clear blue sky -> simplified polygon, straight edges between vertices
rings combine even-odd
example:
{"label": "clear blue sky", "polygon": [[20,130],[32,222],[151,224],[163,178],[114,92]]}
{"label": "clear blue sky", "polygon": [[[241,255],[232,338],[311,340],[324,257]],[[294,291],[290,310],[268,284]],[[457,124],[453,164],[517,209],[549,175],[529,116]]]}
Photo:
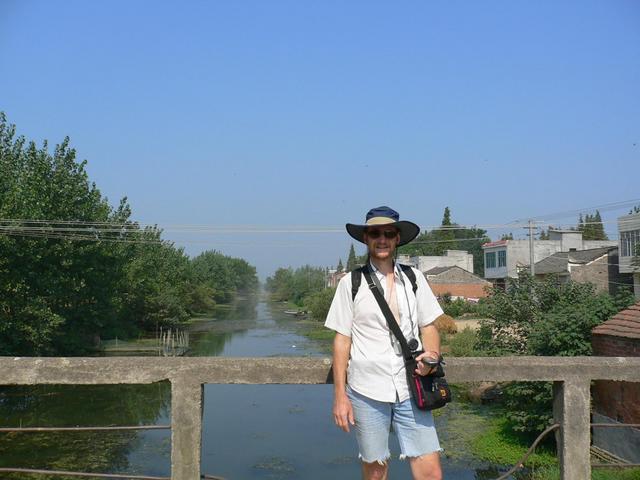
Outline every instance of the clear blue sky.
{"label": "clear blue sky", "polygon": [[[345,233],[301,234],[194,234],[174,225],[337,226],[362,220],[367,209],[386,203],[423,226],[439,224],[445,205],[451,208],[454,221],[463,224],[503,224],[516,219],[640,198],[640,1],[414,1],[410,2],[340,1],[66,1],[2,0],[0,4],[0,108],[27,138],[55,144],[68,134],[81,159],[88,159],[88,173],[114,205],[126,194],[138,221],[167,226],[167,235],[192,254],[212,248],[250,260],[264,277],[281,265],[333,265],[345,258],[351,241]],[[602,213],[607,222],[630,209]],[[574,214],[561,222],[576,222]]]}

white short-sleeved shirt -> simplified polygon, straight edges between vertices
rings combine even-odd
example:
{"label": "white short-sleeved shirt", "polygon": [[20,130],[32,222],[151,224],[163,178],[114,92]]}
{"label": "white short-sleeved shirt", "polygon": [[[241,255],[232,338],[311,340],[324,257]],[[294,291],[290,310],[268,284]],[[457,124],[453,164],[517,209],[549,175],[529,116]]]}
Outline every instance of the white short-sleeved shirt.
{"label": "white short-sleeved shirt", "polygon": [[[403,356],[398,342],[388,326],[386,319],[368,286],[364,274],[356,298],[352,301],[352,289],[351,274],[343,277],[339,283],[325,322],[326,327],[351,338],[351,348],[346,381],[353,390],[374,400],[386,402],[405,401],[410,395],[407,384]],[[416,277],[417,291],[414,297],[411,282],[396,264],[395,273],[395,288],[400,317],[400,326],[408,342],[412,337],[420,342],[419,328],[426,326],[434,322],[443,312],[436,298],[422,273],[412,267]],[[384,276],[371,264],[387,299],[387,288]]]}

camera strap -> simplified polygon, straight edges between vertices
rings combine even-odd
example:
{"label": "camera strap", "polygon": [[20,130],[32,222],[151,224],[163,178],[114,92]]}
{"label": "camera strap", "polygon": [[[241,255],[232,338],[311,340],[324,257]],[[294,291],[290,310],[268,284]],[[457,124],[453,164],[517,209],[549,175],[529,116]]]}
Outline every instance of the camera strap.
{"label": "camera strap", "polygon": [[388,326],[400,344],[405,360],[406,361],[414,359],[405,337],[402,332],[387,302],[372,277],[370,268],[368,266],[363,269],[363,274],[368,285],[381,310],[386,319]]}

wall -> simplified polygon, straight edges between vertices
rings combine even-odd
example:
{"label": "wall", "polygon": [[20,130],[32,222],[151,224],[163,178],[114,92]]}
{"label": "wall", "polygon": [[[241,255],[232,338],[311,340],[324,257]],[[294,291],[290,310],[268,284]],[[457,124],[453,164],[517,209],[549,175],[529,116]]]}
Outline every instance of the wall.
{"label": "wall", "polygon": [[[599,380],[594,382],[592,389],[593,399],[593,423],[640,423],[640,383],[622,382]],[[633,463],[640,463],[640,429],[632,428],[593,428],[593,444]],[[594,355],[613,357],[640,357],[640,339],[635,339],[597,334],[593,334],[592,341]]]}
{"label": "wall", "polygon": [[398,255],[398,262],[413,266],[422,272],[425,272],[436,267],[441,267],[458,266],[473,273],[473,255],[465,251],[457,250],[447,250],[445,256],[419,256],[409,257],[406,255]]}
{"label": "wall", "polygon": [[612,288],[615,285],[609,283],[609,271],[610,273],[609,264],[610,263],[608,254],[586,265],[569,265],[570,276],[573,281],[585,283],[591,283],[595,286],[597,293],[610,293],[610,284]]}

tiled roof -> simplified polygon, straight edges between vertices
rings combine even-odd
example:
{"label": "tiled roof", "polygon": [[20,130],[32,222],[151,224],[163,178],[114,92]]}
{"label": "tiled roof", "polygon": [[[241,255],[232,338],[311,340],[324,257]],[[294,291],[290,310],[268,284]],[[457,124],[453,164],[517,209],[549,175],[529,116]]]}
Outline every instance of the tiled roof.
{"label": "tiled roof", "polygon": [[455,268],[452,266],[446,266],[444,267],[437,267],[431,268],[431,269],[424,272],[423,271],[424,275],[437,275],[442,273],[452,268]]}
{"label": "tiled roof", "polygon": [[568,273],[568,264],[587,264],[601,257],[617,247],[602,247],[593,249],[565,252],[558,252],[535,263],[535,274]]}
{"label": "tiled roof", "polygon": [[627,309],[620,312],[602,324],[596,327],[592,330],[592,334],[616,336],[636,339],[640,339],[640,301]]}

